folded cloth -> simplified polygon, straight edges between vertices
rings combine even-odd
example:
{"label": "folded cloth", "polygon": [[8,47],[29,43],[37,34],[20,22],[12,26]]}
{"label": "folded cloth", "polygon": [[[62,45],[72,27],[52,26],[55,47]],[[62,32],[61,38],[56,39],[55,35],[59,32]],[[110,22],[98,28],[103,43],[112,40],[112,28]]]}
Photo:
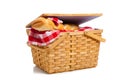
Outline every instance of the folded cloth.
{"label": "folded cloth", "polygon": [[29,44],[41,46],[45,46],[49,44],[55,40],[58,36],[60,33],[60,31],[59,30],[47,31],[42,31],[40,32],[34,29],[30,29],[30,31],[28,41]]}
{"label": "folded cloth", "polygon": [[[59,30],[45,31],[38,31],[32,28],[31,27],[28,39],[28,44],[33,45],[42,46],[46,46],[54,41],[58,38],[60,33],[63,32],[75,32],[71,30],[69,31],[63,30]],[[95,30],[93,28],[86,26],[85,27],[81,27],[78,31],[84,31]]]}

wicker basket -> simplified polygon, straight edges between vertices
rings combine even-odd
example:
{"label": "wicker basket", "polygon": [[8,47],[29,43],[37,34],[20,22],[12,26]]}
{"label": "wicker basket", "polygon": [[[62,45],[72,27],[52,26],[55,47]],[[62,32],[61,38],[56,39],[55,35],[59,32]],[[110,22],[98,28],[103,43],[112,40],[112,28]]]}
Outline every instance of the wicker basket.
{"label": "wicker basket", "polygon": [[29,45],[31,48],[33,60],[34,64],[35,64],[40,68],[48,73],[54,73],[68,71],[80,69],[87,68],[95,67],[97,64],[99,51],[100,41],[105,41],[105,39],[101,38],[101,36],[102,30],[90,30],[92,31],[76,32],[64,32],[60,33],[60,35],[58,39],[57,39],[52,43],[45,47],[41,47],[37,46]]}

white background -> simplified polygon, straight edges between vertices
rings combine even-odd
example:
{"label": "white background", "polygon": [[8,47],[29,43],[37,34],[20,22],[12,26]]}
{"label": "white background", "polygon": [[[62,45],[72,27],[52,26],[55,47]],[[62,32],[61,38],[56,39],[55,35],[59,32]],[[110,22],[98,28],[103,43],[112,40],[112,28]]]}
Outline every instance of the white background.
{"label": "white background", "polygon": [[[0,80],[120,80],[120,51],[120,32],[119,27],[120,29],[120,23],[119,0],[0,0]],[[32,20],[39,16],[40,14],[45,13],[100,13],[98,12],[103,13],[103,16],[81,25],[81,26],[86,25],[103,29],[104,30],[103,35],[104,38],[106,38],[106,42],[101,44],[99,58],[98,62],[98,66],[95,68],[81,70],[71,71],[73,72],[68,72],[53,74],[47,74],[42,71],[36,67],[35,66],[32,61],[32,57],[30,49],[26,44],[27,38],[25,27],[25,25],[29,23]]]}

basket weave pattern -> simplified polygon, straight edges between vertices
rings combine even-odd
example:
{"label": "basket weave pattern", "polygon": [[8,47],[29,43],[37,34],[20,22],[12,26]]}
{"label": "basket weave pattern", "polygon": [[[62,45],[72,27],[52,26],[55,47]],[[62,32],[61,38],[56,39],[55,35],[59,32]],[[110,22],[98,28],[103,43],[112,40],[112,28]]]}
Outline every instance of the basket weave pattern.
{"label": "basket weave pattern", "polygon": [[[58,39],[64,39],[60,41],[58,40],[59,43],[57,44],[56,42],[57,40],[52,43],[46,47],[41,47],[30,45],[31,47],[33,59],[34,64],[35,64],[40,68],[49,73],[53,73],[60,72],[68,71],[80,69],[94,67],[97,65],[98,56],[100,41],[98,41],[85,35],[84,32],[63,32],[65,33],[61,33]],[[98,31],[94,33],[96,35],[100,37],[101,37],[101,32]],[[54,45],[55,44],[57,45]]]}

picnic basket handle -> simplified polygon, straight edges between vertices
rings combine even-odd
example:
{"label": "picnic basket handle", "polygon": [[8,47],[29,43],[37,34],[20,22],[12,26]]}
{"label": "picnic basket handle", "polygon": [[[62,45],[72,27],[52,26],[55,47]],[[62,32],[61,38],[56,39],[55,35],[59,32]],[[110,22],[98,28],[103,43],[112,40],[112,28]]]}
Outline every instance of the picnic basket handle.
{"label": "picnic basket handle", "polygon": [[94,34],[94,33],[87,31],[83,33],[85,34],[85,35],[92,38],[101,42],[105,42],[105,39],[101,37]]}

